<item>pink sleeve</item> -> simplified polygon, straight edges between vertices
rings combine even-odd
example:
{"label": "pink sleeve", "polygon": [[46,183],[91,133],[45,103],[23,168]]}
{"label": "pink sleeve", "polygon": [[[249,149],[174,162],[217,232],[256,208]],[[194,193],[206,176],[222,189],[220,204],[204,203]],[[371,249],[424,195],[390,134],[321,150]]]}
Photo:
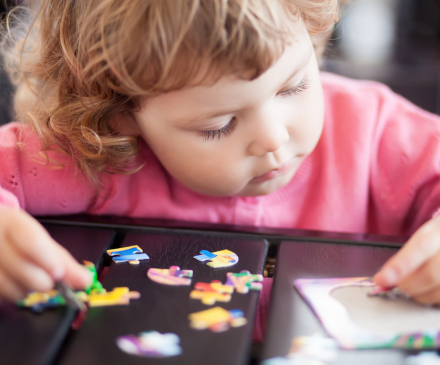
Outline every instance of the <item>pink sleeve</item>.
{"label": "pink sleeve", "polygon": [[82,174],[77,169],[72,160],[66,155],[53,151],[48,152],[47,156],[40,152],[41,148],[37,138],[28,128],[15,123],[10,123],[0,127],[0,204],[19,207],[34,215],[56,215],[82,213],[90,210],[96,198],[96,193]]}

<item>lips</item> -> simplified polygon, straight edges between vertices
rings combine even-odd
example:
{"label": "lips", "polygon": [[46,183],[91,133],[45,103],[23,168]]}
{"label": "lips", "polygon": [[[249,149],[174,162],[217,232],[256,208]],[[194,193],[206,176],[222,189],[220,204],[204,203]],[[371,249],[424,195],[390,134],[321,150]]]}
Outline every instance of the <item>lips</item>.
{"label": "lips", "polygon": [[293,159],[286,163],[281,167],[277,169],[274,169],[262,175],[256,177],[252,179],[253,182],[258,183],[259,183],[271,180],[285,173],[291,166],[293,162]]}

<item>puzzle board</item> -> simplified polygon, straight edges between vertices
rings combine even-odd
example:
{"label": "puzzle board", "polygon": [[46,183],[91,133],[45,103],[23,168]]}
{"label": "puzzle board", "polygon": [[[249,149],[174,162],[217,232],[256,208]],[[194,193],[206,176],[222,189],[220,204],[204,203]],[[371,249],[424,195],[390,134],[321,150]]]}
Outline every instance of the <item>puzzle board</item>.
{"label": "puzzle board", "polygon": [[[82,328],[75,336],[65,349],[59,365],[77,365],[81,359],[94,359],[93,365],[123,364],[127,363],[158,364],[157,359],[139,358],[128,355],[117,348],[114,340],[120,336],[153,330],[162,333],[173,333],[179,336],[183,354],[163,360],[168,364],[180,364],[241,365],[247,362],[251,342],[252,326],[259,292],[251,289],[248,294],[234,293],[230,302],[209,306],[188,297],[197,282],[209,283],[214,280],[226,281],[226,273],[230,271],[239,272],[244,269],[261,275],[263,269],[267,248],[267,241],[255,239],[241,239],[219,234],[187,234],[170,232],[169,234],[160,234],[136,232],[129,232],[121,246],[137,245],[151,258],[135,266],[127,264],[112,264],[102,284],[107,289],[119,286],[126,286],[141,293],[141,297],[126,307],[113,307],[91,308]],[[212,308],[218,305],[227,310],[238,309],[244,312],[249,324],[219,333],[214,333],[209,330],[196,330],[190,327],[189,314]],[[192,282],[191,286],[173,286],[160,284],[149,279],[146,272],[150,268],[168,268],[173,265],[177,265],[183,270],[193,270]],[[239,261],[235,266],[214,269],[192,257],[205,249],[211,251],[228,249],[239,255]]]}
{"label": "puzzle board", "polygon": [[294,281],[295,286],[311,307],[329,334],[339,342],[340,346],[346,349],[365,348],[390,348],[394,347],[407,348],[435,348],[440,328],[440,309],[436,307],[427,307],[405,298],[397,298],[393,300],[378,296],[372,297],[367,295],[375,285],[367,278],[324,278],[320,279],[298,279]]}
{"label": "puzzle board", "polygon": [[[372,276],[397,249],[371,246],[372,244],[364,245],[360,242],[346,242],[335,243],[335,239],[331,242],[314,242],[282,241],[278,253],[277,266],[272,290],[271,303],[265,342],[262,355],[263,360],[279,356],[286,356],[291,346],[292,338],[296,336],[310,336],[316,334],[328,335],[325,330],[313,312],[292,284],[295,279],[301,278],[368,277]],[[364,349],[360,350],[341,351],[334,365],[404,364],[404,359],[410,352],[398,349]],[[386,236],[382,242],[386,243]]]}

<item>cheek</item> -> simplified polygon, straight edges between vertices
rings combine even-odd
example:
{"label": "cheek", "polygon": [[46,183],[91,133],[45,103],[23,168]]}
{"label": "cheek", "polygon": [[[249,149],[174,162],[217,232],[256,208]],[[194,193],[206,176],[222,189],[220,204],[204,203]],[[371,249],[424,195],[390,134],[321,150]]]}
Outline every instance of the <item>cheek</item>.
{"label": "cheek", "polygon": [[308,99],[305,104],[305,108],[303,116],[304,130],[305,137],[308,141],[310,148],[313,149],[316,145],[321,135],[323,127],[324,121],[324,102],[322,90],[320,83],[312,89],[308,95]]}
{"label": "cheek", "polygon": [[214,190],[221,190],[235,187],[243,176],[244,170],[240,165],[240,161],[230,148],[223,148],[222,141],[205,141],[201,138],[195,138],[192,136],[182,135],[178,138],[168,138],[162,141],[158,140],[151,141],[150,146],[157,157],[165,168],[173,177],[184,185],[194,190],[205,192],[211,188]]}

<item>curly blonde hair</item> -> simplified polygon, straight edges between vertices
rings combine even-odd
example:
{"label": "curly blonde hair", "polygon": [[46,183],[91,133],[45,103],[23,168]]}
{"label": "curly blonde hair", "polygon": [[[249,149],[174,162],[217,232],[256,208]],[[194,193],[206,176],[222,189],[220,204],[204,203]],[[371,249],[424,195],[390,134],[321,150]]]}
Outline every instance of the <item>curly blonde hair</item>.
{"label": "curly blonde hair", "polygon": [[40,139],[43,151],[51,150],[56,146],[73,157],[76,163],[94,184],[98,185],[101,171],[125,173],[134,171],[132,163],[139,150],[140,139],[135,136],[121,135],[111,128],[109,121],[119,113],[128,113],[139,109],[143,98],[182,88],[197,76],[207,62],[210,75],[216,73],[218,77],[226,73],[253,79],[265,72],[281,54],[284,46],[294,35],[290,34],[292,20],[301,18],[312,37],[328,34],[339,15],[337,0],[128,0],[41,0],[38,6],[16,9],[9,14],[3,30],[8,36],[3,43],[2,51],[6,67],[16,87],[15,104],[18,119],[29,124]]}

